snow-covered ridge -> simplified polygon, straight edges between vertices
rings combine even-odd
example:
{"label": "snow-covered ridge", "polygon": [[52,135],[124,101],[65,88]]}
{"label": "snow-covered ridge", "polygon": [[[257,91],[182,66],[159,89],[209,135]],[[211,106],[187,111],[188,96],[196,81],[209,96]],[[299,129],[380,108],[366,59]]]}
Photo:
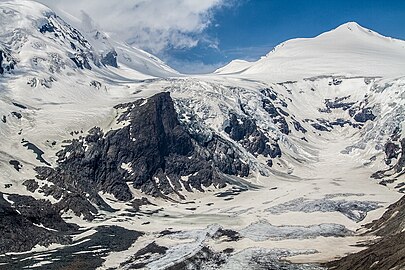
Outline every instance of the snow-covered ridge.
{"label": "snow-covered ridge", "polygon": [[47,7],[34,1],[16,0],[0,2],[0,48],[7,49],[17,62],[17,71],[34,73],[41,69],[48,73],[55,73],[67,75],[73,69],[92,69],[96,76],[105,76],[130,79],[152,77],[165,77],[179,74],[160,60],[146,52],[132,47],[122,42],[111,39],[101,31],[95,29],[88,33],[81,33]]}
{"label": "snow-covered ridge", "polygon": [[243,64],[235,64],[239,62],[234,61],[222,68],[218,69],[215,73],[224,75],[241,74],[241,76],[250,76],[259,77],[265,75],[271,80],[280,81],[294,80],[321,75],[367,76],[396,77],[405,75],[405,41],[386,37],[371,30],[365,28],[354,22],[349,22],[338,27],[332,30],[321,34],[313,38],[301,38],[289,40],[278,45],[270,52],[266,56],[255,62],[243,62]]}

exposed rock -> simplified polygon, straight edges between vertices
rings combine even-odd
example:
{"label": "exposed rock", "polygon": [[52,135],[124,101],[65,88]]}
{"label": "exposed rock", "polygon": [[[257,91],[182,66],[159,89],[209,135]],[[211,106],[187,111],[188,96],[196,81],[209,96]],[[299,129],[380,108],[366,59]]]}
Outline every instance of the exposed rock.
{"label": "exposed rock", "polygon": [[117,59],[117,54],[115,50],[111,50],[113,51],[109,51],[106,55],[101,58],[101,63],[106,66],[111,66],[117,68],[118,68]]}
{"label": "exposed rock", "polygon": [[99,191],[113,194],[118,200],[127,201],[132,199],[132,195],[127,184],[131,184],[136,188],[147,194],[163,197],[170,194],[176,194],[182,199],[183,186],[189,192],[194,188],[201,191],[210,186],[225,187],[222,173],[247,176],[249,172],[249,167],[237,158],[236,154],[229,145],[216,136],[212,136],[211,140],[202,145],[195,140],[180,123],[169,93],[160,93],[146,100],[138,100],[132,103],[118,105],[116,108],[125,111],[118,119],[118,123],[130,123],[122,128],[105,133],[99,128],[93,128],[86,137],[75,138],[58,153],[58,164],[57,168],[43,167],[37,167],[38,179],[50,181],[56,186],[51,190],[42,188],[42,192],[49,191],[48,195],[63,196],[59,204],[61,210],[71,209],[78,215],[82,214],[89,219],[98,211],[87,200],[106,210],[112,211],[99,195]]}
{"label": "exposed rock", "polygon": [[[400,142],[400,146],[397,145],[392,143],[387,143],[384,150],[386,155],[387,160],[391,160],[390,159],[389,157],[394,158],[398,158],[396,164],[391,165],[389,168],[375,172],[371,177],[378,179],[381,179],[385,177],[390,177],[394,176],[396,179],[405,173],[404,167],[405,169],[405,138],[403,138]],[[392,163],[388,162],[388,165]]]}
{"label": "exposed rock", "polygon": [[70,53],[69,57],[79,69],[91,69],[90,60],[97,66],[99,66],[99,63],[93,51],[93,49],[89,42],[85,39],[79,31],[74,28],[63,21],[60,17],[53,13],[48,13],[46,16],[47,21],[39,27],[39,31],[43,34],[52,34],[55,38],[60,39],[60,41],[64,43],[68,43],[74,51],[73,53]]}
{"label": "exposed rock", "polygon": [[77,228],[73,225],[67,224],[61,219],[59,214],[50,203],[42,200],[38,202],[31,197],[16,195],[11,195],[7,198],[15,203],[12,205],[2,197],[6,196],[0,192],[0,254],[7,252],[20,252],[27,251],[38,245],[48,246],[52,243],[56,243],[67,244],[71,243],[71,239],[63,233],[45,229],[38,226],[42,224],[47,227],[63,231],[69,231]]}
{"label": "exposed rock", "polygon": [[219,267],[225,263],[227,258],[227,254],[225,253],[215,252],[208,247],[204,246],[202,249],[192,256],[181,262],[167,268],[167,270],[177,270],[200,269],[220,269]]}
{"label": "exposed rock", "polygon": [[[53,199],[59,200],[63,197],[62,196],[66,194],[66,191],[59,187],[55,185],[51,185],[45,184],[46,185],[42,185],[38,191],[39,193],[43,193],[44,196],[52,196],[55,198]],[[28,190],[28,187],[27,188]]]}
{"label": "exposed rock", "polygon": [[354,115],[355,122],[356,121],[362,123],[364,123],[368,121],[369,120],[373,121],[374,119],[375,121],[376,116],[373,114],[372,109],[367,107],[368,108],[364,108],[359,112]]}
{"label": "exposed rock", "polygon": [[316,129],[316,130],[323,131],[328,131],[326,132],[330,131],[328,128],[318,123],[314,123],[310,125]]}
{"label": "exposed rock", "polygon": [[59,231],[71,231],[77,229],[77,225],[68,224],[61,218],[58,210],[56,205],[52,205],[49,201],[45,200],[36,200],[32,197],[13,194],[8,196],[9,200],[13,201],[12,207],[16,210],[23,216],[33,223],[38,225],[42,225],[48,228],[53,229]]}
{"label": "exposed rock", "polygon": [[312,123],[311,126],[320,131],[325,131],[329,132],[336,126],[344,127],[346,125],[353,126],[351,127],[357,128],[361,127],[361,124],[352,123],[350,120],[346,120],[341,118],[337,118],[337,119],[333,121],[329,121],[325,119],[321,118],[317,118],[318,123]]}
{"label": "exposed rock", "polygon": [[99,81],[96,81],[94,80],[90,82],[90,86],[91,86],[97,89],[100,89],[102,85],[101,84]]}
{"label": "exposed rock", "polygon": [[12,115],[18,119],[21,119],[22,118],[22,114],[18,112],[11,112]]}
{"label": "exposed rock", "polygon": [[70,58],[79,69],[83,69],[85,68],[90,70],[92,69],[90,64],[88,60],[86,55],[82,53],[75,53],[70,55]]}
{"label": "exposed rock", "polygon": [[355,103],[356,102],[346,102],[344,101],[351,97],[350,96],[349,94],[349,96],[341,97],[340,98],[336,97],[333,101],[330,99],[325,99],[325,107],[327,108],[317,109],[321,112],[326,113],[331,113],[332,111],[332,109],[341,109],[345,111],[352,107]]}
{"label": "exposed rock", "polygon": [[27,107],[23,105],[16,102],[12,102],[13,105],[19,108],[24,110],[28,108]]}
{"label": "exposed rock", "polygon": [[27,190],[33,193],[39,188],[39,184],[34,179],[30,179],[25,181],[24,180],[23,185],[26,186]]}
{"label": "exposed rock", "polygon": [[237,232],[233,230],[220,228],[213,236],[213,239],[221,239],[222,241],[229,242],[235,242],[240,240],[241,239],[242,239],[241,235]]}
{"label": "exposed rock", "polygon": [[377,235],[381,237],[381,238],[370,244],[368,248],[357,253],[351,254],[339,260],[331,262],[326,265],[329,269],[338,270],[352,270],[375,269],[405,269],[405,263],[405,196],[396,203],[390,206],[381,218],[365,226],[371,230],[366,234]]}
{"label": "exposed rock", "polygon": [[306,133],[307,131],[301,124],[301,123],[297,121],[294,118],[293,121],[293,125],[296,131],[299,131],[303,133]]}
{"label": "exposed rock", "polygon": [[289,127],[285,119],[281,114],[285,115],[283,116],[287,116],[289,115],[280,108],[276,108],[269,99],[263,99],[262,101],[262,105],[265,110],[271,117],[273,121],[277,126],[282,133],[287,135],[291,132],[290,131]]}
{"label": "exposed rock", "polygon": [[16,62],[13,58],[10,53],[4,50],[0,49],[0,74],[4,74],[4,72],[9,72],[15,68]]}
{"label": "exposed rock", "polygon": [[158,245],[154,242],[152,242],[139,250],[128,260],[120,264],[121,267],[129,269],[141,269],[145,267],[146,265],[147,264],[142,261],[148,259],[155,255],[164,255],[168,249],[167,247],[162,246]]}
{"label": "exposed rock", "polygon": [[384,150],[386,157],[387,161],[387,165],[389,165],[391,163],[391,159],[396,158],[397,158],[399,154],[400,146],[396,145],[396,144],[391,142],[387,142],[384,148]]}
{"label": "exposed rock", "polygon": [[[56,206],[59,210],[60,211],[66,211],[71,210],[78,216],[84,215],[83,216],[84,219],[90,220],[94,219],[94,215],[98,213],[98,212],[97,208],[93,205],[83,196],[77,193],[75,194],[69,193],[64,196],[61,201],[59,201],[56,205]],[[95,202],[99,202],[99,206],[103,209],[107,209],[111,211],[113,209],[109,208],[111,207],[105,206],[105,202],[101,203],[101,199],[99,198],[95,198],[100,200]]]}
{"label": "exposed rock", "polygon": [[22,169],[23,165],[17,160],[11,160],[10,159],[9,164],[13,166],[15,170],[20,171]]}
{"label": "exposed rock", "polygon": [[254,121],[248,118],[243,117],[239,117],[235,114],[231,113],[228,121],[224,124],[225,126],[224,131],[229,134],[230,138],[236,141],[242,145],[246,150],[255,155],[261,155],[273,158],[277,157],[281,157],[281,151],[277,142],[276,141],[271,143],[268,137],[259,129]]}

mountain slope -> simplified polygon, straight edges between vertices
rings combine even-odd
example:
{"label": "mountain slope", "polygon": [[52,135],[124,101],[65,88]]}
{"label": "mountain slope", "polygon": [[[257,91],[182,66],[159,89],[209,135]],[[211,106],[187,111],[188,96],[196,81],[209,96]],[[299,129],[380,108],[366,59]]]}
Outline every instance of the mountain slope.
{"label": "mountain slope", "polygon": [[[157,58],[143,51],[125,45],[110,39],[102,32],[95,30],[91,33],[86,33],[87,39],[76,29],[68,24],[47,7],[33,1],[2,1],[2,15],[0,35],[2,48],[10,53],[16,59],[20,71],[26,73],[42,70],[49,74],[58,73],[66,73],[73,69],[92,70],[96,73],[110,73],[109,77],[118,76],[124,76],[126,71],[131,78],[153,76],[167,76],[177,74],[177,72],[167,66]],[[105,69],[104,67],[113,67],[117,69]]]}
{"label": "mountain slope", "polygon": [[277,46],[269,53],[256,62],[246,63],[241,66],[233,63],[217,70],[216,74],[241,74],[241,76],[258,76],[267,74],[271,80],[282,81],[301,79],[306,77],[310,77],[326,75],[343,76],[372,76],[395,77],[404,75],[401,71],[405,69],[405,42],[384,36],[365,28],[353,22],[349,22],[338,27],[338,28],[322,34],[314,38],[298,39],[289,40]]}

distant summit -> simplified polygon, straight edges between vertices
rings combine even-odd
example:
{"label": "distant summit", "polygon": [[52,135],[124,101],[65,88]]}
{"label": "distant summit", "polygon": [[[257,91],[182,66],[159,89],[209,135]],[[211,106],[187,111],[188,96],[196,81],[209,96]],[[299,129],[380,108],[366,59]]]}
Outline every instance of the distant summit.
{"label": "distant summit", "polygon": [[360,76],[387,77],[395,77],[405,75],[405,42],[403,41],[384,36],[376,32],[363,27],[355,22],[349,22],[339,26],[332,30],[321,34],[313,38],[301,38],[289,40],[278,45],[264,57],[255,62],[249,62],[233,61],[228,65],[217,70],[215,73],[224,75],[239,74],[243,76],[265,76],[276,81],[291,80],[314,76],[325,75]]}

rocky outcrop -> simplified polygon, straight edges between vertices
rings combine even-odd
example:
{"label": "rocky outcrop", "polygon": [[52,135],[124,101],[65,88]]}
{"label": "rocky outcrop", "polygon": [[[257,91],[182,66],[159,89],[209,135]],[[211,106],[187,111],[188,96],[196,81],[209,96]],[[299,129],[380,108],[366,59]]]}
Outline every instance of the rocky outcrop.
{"label": "rocky outcrop", "polygon": [[182,191],[202,190],[212,185],[216,187],[225,187],[225,181],[222,174],[245,176],[249,175],[249,167],[239,159],[238,154],[231,148],[227,142],[214,135],[207,141],[198,141],[192,137],[184,126],[180,124],[169,93],[160,93],[147,99],[143,99],[130,103],[118,105],[114,108],[123,112],[116,122],[121,128],[104,133],[101,129],[96,127],[89,131],[87,136],[74,139],[58,153],[58,164],[55,168],[47,167],[37,167],[38,179],[50,181],[54,185],[52,189],[42,190],[50,195],[62,197],[59,204],[62,210],[72,209],[78,215],[83,214],[88,218],[97,211],[88,200],[102,209],[112,211],[100,196],[99,192],[106,192],[114,195],[120,201],[130,201],[133,197],[128,185],[132,185],[146,194],[165,197],[170,194],[177,194],[178,198],[183,198]]}
{"label": "rocky outcrop", "polygon": [[287,135],[290,133],[290,129],[286,120],[284,116],[289,116],[289,114],[279,107],[277,107],[272,103],[276,101],[280,102],[282,106],[283,107],[287,107],[287,104],[278,97],[278,95],[271,89],[268,88],[260,90],[261,94],[265,97],[262,100],[262,106],[264,110],[268,113],[272,120],[278,128],[282,133]]}
{"label": "rocky outcrop", "polygon": [[[71,239],[67,234],[77,228],[76,225],[67,224],[61,217],[55,206],[49,202],[44,200],[36,200],[32,197],[16,195],[7,195],[0,193],[0,254],[7,252],[21,252],[29,250],[38,245],[47,246],[53,243],[67,244],[71,243]],[[7,200],[3,199],[6,195]]]}
{"label": "rocky outcrop", "polygon": [[[371,176],[376,179],[384,179],[379,183],[384,185],[388,182],[393,182],[400,179],[405,173],[405,138],[404,138],[398,142],[391,141],[386,143],[384,149],[386,157],[386,164],[390,166],[386,169],[377,171]],[[405,192],[405,186],[404,182],[397,184],[396,188],[398,188],[400,192]],[[393,164],[391,164],[394,157],[397,161]],[[387,177],[390,179],[385,179]]]}
{"label": "rocky outcrop", "polygon": [[0,47],[0,74],[4,74],[5,72],[9,72],[15,68],[16,62],[11,56],[9,53],[4,50],[3,51]]}
{"label": "rocky outcrop", "polygon": [[359,106],[351,108],[349,111],[349,115],[354,118],[355,121],[360,123],[364,123],[370,120],[370,121],[374,121],[376,118],[376,116],[374,115],[371,107],[365,107],[365,104],[367,104],[368,100],[365,100],[364,102],[360,104],[360,108]]}
{"label": "rocky outcrop", "polygon": [[117,59],[117,54],[115,50],[111,50],[113,51],[109,51],[105,56],[102,56],[101,60],[100,60],[103,65],[107,66],[111,66],[117,68],[118,68]]}
{"label": "rocky outcrop", "polygon": [[236,141],[240,144],[249,152],[255,155],[262,155],[266,157],[276,158],[281,156],[281,151],[276,141],[274,142],[270,142],[270,139],[259,129],[254,121],[248,118],[240,116],[238,117],[236,114],[230,113],[228,121],[224,124],[225,126],[224,131],[229,134],[230,138]]}

